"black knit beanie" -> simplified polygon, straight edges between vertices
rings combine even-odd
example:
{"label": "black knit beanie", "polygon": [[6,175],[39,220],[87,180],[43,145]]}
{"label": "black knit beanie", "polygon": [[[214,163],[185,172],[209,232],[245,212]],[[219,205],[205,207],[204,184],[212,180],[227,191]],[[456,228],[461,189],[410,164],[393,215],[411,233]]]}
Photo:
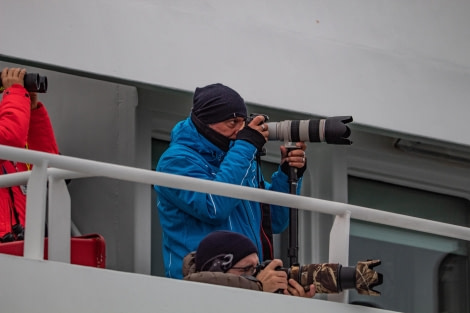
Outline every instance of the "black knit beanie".
{"label": "black knit beanie", "polygon": [[234,90],[226,86],[218,83],[196,88],[194,95],[192,113],[203,123],[207,125],[216,123],[236,117],[240,117],[247,118],[247,110],[243,98]]}
{"label": "black knit beanie", "polygon": [[195,259],[196,267],[196,271],[209,271],[215,260],[228,254],[233,254],[233,259],[231,259],[231,263],[221,270],[225,272],[233,266],[239,261],[250,254],[258,252],[256,247],[249,238],[239,233],[228,231],[215,231],[208,235],[201,241],[197,250]]}

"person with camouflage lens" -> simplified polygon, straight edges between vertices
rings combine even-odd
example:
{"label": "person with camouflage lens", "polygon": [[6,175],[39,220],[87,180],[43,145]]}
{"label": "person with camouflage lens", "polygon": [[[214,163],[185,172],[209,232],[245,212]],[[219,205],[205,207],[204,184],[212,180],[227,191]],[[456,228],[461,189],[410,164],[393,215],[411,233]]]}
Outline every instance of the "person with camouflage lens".
{"label": "person with camouflage lens", "polygon": [[265,267],[261,271],[259,268],[259,261],[256,247],[248,237],[238,233],[227,231],[215,231],[204,238],[199,245],[197,251],[189,254],[184,258],[183,267],[184,280],[201,282],[268,292],[276,292],[296,296],[312,298],[315,294],[315,287],[312,283],[307,289],[303,287],[293,279],[288,279],[286,272],[277,270],[277,268],[282,267],[283,263],[281,259],[274,259]]}
{"label": "person with camouflage lens", "polygon": [[255,290],[288,294],[305,297],[312,297],[317,293],[339,293],[346,289],[355,288],[359,294],[377,296],[381,293],[373,288],[383,283],[383,275],[373,270],[374,267],[380,265],[380,260],[359,261],[355,267],[344,267],[340,264],[330,263],[311,264],[300,266],[296,265],[283,269],[281,260],[276,259],[258,264],[257,252],[256,248],[249,239],[240,234],[227,231],[216,231],[204,238],[196,251],[189,254],[184,258],[183,272],[185,280],[209,283]]}

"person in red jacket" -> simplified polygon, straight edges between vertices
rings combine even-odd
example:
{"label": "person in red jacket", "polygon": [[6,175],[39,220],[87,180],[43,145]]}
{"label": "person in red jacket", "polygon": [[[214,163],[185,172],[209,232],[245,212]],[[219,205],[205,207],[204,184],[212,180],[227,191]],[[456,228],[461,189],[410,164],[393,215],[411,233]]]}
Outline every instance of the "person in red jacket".
{"label": "person in red jacket", "polygon": [[[58,148],[51,123],[45,106],[39,101],[36,93],[28,92],[24,87],[24,77],[27,70],[18,68],[4,68],[1,73],[1,77],[3,89],[3,97],[0,103],[0,144],[5,145],[58,154]],[[0,242],[5,242],[23,239],[23,234],[25,225],[26,203],[26,186],[13,186],[0,189]],[[5,174],[31,170],[32,165],[6,160],[0,160],[0,175]]]}

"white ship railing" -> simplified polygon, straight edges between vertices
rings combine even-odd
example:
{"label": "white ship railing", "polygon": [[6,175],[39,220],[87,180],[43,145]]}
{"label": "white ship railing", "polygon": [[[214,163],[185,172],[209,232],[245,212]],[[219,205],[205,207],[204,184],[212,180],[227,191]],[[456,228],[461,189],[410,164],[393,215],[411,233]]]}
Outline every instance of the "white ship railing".
{"label": "white ship railing", "polygon": [[[335,219],[330,235],[329,261],[348,265],[350,218],[448,237],[470,241],[470,228],[464,227],[413,217],[352,205],[307,197],[210,181],[119,165],[23,149],[0,145],[0,159],[5,159],[34,164],[32,171],[5,175],[0,175],[0,187],[27,184],[28,193],[26,222],[28,226],[25,234],[24,257],[32,259],[42,260],[44,252],[44,225],[46,217],[46,192],[48,192],[48,235],[49,239],[48,252],[49,260],[70,263],[71,203],[65,180],[86,177],[105,177],[119,180],[191,190],[272,204],[335,215]],[[340,295],[334,300],[344,302],[345,298]]]}

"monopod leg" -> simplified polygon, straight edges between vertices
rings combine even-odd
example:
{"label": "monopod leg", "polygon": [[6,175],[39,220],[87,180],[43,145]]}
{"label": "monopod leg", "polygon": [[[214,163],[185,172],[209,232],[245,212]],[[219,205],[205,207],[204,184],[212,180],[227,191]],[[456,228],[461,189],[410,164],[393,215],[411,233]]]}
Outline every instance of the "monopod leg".
{"label": "monopod leg", "polygon": [[[298,209],[294,208],[290,208],[289,231],[289,240],[288,255],[290,263],[290,266],[298,265]],[[290,194],[296,194],[297,192],[298,179],[297,174],[297,168],[289,166],[289,177],[288,179],[290,187]],[[288,149],[288,153],[293,150],[299,149],[294,143],[290,142],[285,144],[286,148]]]}

